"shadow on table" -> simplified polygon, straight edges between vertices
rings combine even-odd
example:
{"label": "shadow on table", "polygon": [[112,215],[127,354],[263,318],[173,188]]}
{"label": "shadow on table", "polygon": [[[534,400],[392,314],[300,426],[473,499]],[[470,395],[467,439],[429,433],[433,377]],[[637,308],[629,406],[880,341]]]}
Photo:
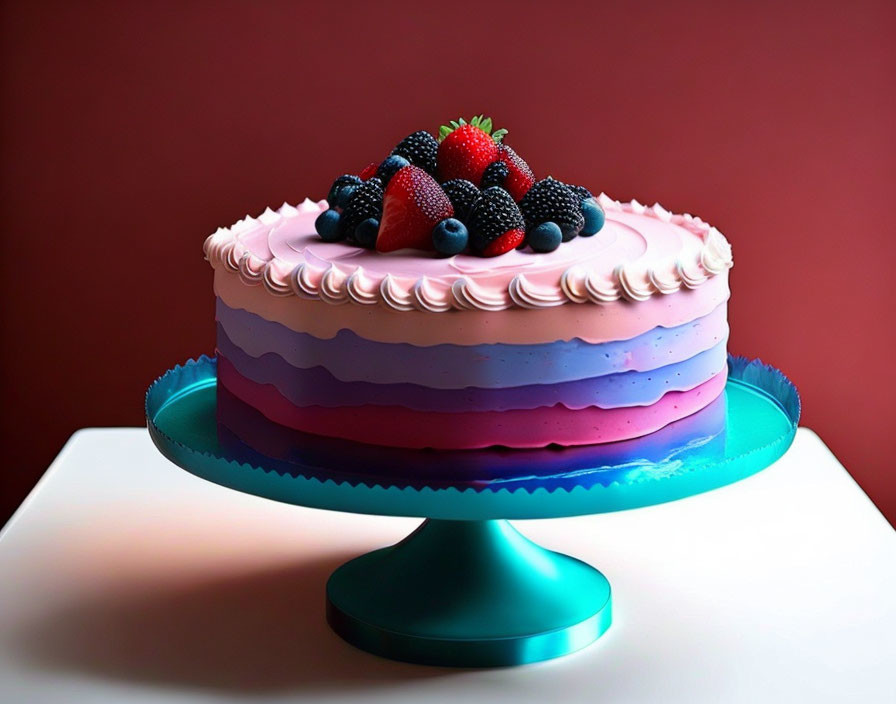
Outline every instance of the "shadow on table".
{"label": "shadow on table", "polygon": [[237,692],[275,692],[293,690],[359,689],[455,674],[457,670],[415,666],[379,658],[356,649],[342,641],[329,629],[324,616],[324,588],[328,575],[349,556],[340,556],[269,570],[177,583],[132,590],[102,593],[53,612],[19,632],[16,639],[22,654],[32,666],[72,671],[121,680]]}

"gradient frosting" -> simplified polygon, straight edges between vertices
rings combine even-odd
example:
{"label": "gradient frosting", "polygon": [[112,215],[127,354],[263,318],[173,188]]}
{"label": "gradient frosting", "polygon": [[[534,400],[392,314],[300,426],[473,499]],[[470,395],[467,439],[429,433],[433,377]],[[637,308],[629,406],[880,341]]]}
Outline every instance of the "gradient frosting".
{"label": "gradient frosting", "polygon": [[548,255],[519,249],[491,259],[464,255],[449,257],[407,250],[384,254],[340,243],[324,243],[314,233],[313,223],[323,204],[309,201],[244,220],[207,238],[204,251],[215,270],[218,380],[221,397],[232,400],[219,409],[221,425],[239,438],[251,416],[254,436],[267,437],[248,408],[285,433],[330,437],[371,446],[465,451],[494,446],[529,448],[616,443],[649,434],[700,411],[722,395],[726,377],[728,275],[732,251],[722,234],[698,218],[600,197],[608,222],[596,236],[575,238]]}
{"label": "gradient frosting", "polygon": [[708,380],[725,367],[727,354],[724,342],[681,362],[669,365],[661,373],[630,371],[556,384],[536,384],[499,388],[481,388],[437,389],[414,383],[373,383],[365,381],[341,382],[322,366],[303,369],[294,367],[276,353],[267,353],[258,358],[248,355],[219,331],[218,342],[218,359],[230,364],[243,377],[258,384],[275,386],[293,405],[334,407],[368,405],[379,406],[396,405],[420,411],[459,412],[528,409],[558,405],[571,409],[579,409],[592,406],[607,408],[654,403],[668,391],[688,390]]}
{"label": "gradient frosting", "polygon": [[230,455],[251,465],[272,468],[282,474],[318,477],[322,480],[387,483],[401,486],[474,488],[569,488],[632,480],[645,471],[681,472],[691,454],[705,456],[708,451],[724,455],[726,402],[724,393],[701,411],[674,422],[647,436],[627,441],[569,447],[552,446],[538,449],[491,448],[479,450],[416,450],[363,444],[304,433],[271,422],[253,407],[240,401],[223,387],[218,387],[219,437]]}
{"label": "gradient frosting", "polygon": [[633,339],[607,342],[596,345],[575,340],[536,345],[512,345],[500,344],[465,346],[444,344],[423,348],[405,343],[386,344],[366,340],[347,330],[341,331],[332,340],[320,340],[305,333],[296,332],[248,312],[231,309],[219,302],[216,310],[220,333],[250,356],[259,357],[268,352],[274,352],[296,368],[323,367],[339,380],[349,382],[372,380],[382,384],[408,383],[441,389],[510,387],[531,384],[535,378],[541,384],[559,383],[628,371],[646,371],[685,360],[716,345],[727,338],[728,330],[725,305],[721,306],[708,315],[675,328],[657,328]]}
{"label": "gradient frosting", "polygon": [[592,407],[574,410],[559,406],[538,409],[457,413],[421,412],[399,406],[299,407],[292,404],[274,386],[257,384],[243,377],[225,360],[218,360],[218,383],[243,402],[261,410],[266,417],[278,424],[308,433],[339,437],[362,443],[408,448],[469,449],[501,445],[520,448],[535,448],[553,444],[568,446],[613,442],[642,436],[704,408],[723,392],[727,374],[727,369],[691,390],[669,392],[652,405],[607,409]]}

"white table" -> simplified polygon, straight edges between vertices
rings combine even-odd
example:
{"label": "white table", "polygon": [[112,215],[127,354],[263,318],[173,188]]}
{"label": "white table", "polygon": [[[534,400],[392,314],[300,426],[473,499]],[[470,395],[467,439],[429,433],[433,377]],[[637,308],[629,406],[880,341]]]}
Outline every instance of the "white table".
{"label": "white table", "polygon": [[76,433],[0,536],[0,702],[113,702],[117,704],[221,701],[546,702],[896,702],[896,534],[815,434],[801,428],[792,449],[772,467],[735,485],[670,504],[607,515],[515,523],[525,534],[547,547],[570,553],[601,568],[614,589],[614,625],[597,643],[569,657],[523,667],[480,671],[421,667],[384,660],[352,648],[330,632],[324,620],[324,585],[329,572],[349,557],[402,539],[418,520],[352,515],[283,505],[218,487],[175,467],[154,449],[145,429],[88,429]]}

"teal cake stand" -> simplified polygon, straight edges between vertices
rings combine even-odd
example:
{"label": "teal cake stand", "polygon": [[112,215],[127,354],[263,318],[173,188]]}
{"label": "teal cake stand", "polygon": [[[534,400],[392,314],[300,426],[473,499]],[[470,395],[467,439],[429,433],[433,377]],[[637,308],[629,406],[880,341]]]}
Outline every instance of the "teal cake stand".
{"label": "teal cake stand", "polygon": [[[147,427],[156,446],[171,461],[200,477],[233,489],[288,503],[358,513],[421,517],[427,519],[405,540],[349,561],[334,572],[326,587],[328,623],[341,637],[358,647],[389,658],[430,665],[477,667],[518,665],[556,657],[581,649],[598,638],[611,624],[611,588],[601,572],[572,557],[544,549],[517,532],[507,520],[583,515],[641,507],[679,499],[738,481],[770,465],[790,447],[799,420],[800,404],[796,389],[780,372],[757,361],[730,357],[722,432],[714,441],[670,450],[660,458],[636,461],[637,452],[606,466],[582,468],[581,463],[545,478],[532,471],[537,451],[515,451],[509,455],[516,470],[507,475],[505,450],[502,480],[423,485],[373,471],[348,475],[319,461],[302,464],[302,447],[291,463],[258,455],[235,454],[218,440],[215,359],[203,357],[169,371],[149,388],[146,398]],[[433,458],[432,451],[418,451],[421,463]],[[555,464],[574,453],[552,455]],[[468,455],[452,453],[459,463]]]}

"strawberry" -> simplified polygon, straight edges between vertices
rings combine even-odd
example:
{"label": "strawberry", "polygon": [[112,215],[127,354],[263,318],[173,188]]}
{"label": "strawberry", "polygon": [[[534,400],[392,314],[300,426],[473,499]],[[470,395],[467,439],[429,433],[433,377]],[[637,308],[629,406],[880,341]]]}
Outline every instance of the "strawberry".
{"label": "strawberry", "polygon": [[468,124],[462,119],[440,128],[439,137],[440,141],[437,154],[437,168],[439,179],[443,182],[454,179],[463,178],[478,186],[486,167],[499,158],[498,144],[507,130],[498,130],[492,133],[492,118],[485,118],[481,115],[473,118]]}
{"label": "strawberry", "polygon": [[379,164],[371,162],[360,172],[359,177],[362,181],[366,181],[370,178],[376,175]]}
{"label": "strawberry", "polygon": [[433,250],[432,233],[434,226],[441,221],[454,215],[454,210],[448,197],[436,181],[424,170],[415,166],[406,166],[398,171],[391,179],[385,191],[383,201],[383,211],[375,248],[382,253],[404,248]]}
{"label": "strawberry", "polygon": [[487,257],[498,256],[518,247],[523,241],[525,237],[525,232],[521,229],[512,229],[501,235],[490,243],[481,253],[482,256]]}
{"label": "strawberry", "polygon": [[508,166],[509,173],[504,182],[503,186],[513,197],[518,203],[525,195],[535,182],[534,174],[526,162],[516,154],[511,147],[501,144],[499,148],[499,159]]}

